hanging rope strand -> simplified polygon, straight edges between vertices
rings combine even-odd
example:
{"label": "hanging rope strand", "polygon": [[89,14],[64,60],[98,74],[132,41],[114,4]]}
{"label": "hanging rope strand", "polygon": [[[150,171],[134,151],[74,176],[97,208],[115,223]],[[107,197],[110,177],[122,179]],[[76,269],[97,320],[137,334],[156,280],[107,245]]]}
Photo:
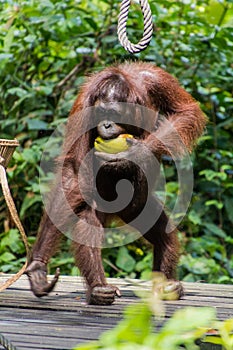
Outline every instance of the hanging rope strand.
{"label": "hanging rope strand", "polygon": [[[26,248],[27,254],[28,257],[29,255],[29,251],[26,234],[18,216],[16,208],[10,192],[7,180],[5,167],[0,164],[0,180],[4,196],[9,210],[13,219],[21,234],[22,239]],[[13,283],[19,279],[19,278],[24,272],[27,266],[27,260],[24,265],[17,274],[16,274],[9,278],[6,282],[1,285],[0,286],[0,292],[7,288],[8,287]]]}
{"label": "hanging rope strand", "polygon": [[127,22],[129,10],[131,4],[131,0],[122,0],[119,17],[118,18],[118,37],[121,44],[125,49],[131,53],[137,53],[147,48],[152,37],[153,31],[153,25],[151,9],[147,0],[139,0],[141,8],[143,14],[144,24],[144,30],[142,39],[136,44],[132,44],[128,39],[127,34]]}
{"label": "hanging rope strand", "polygon": [[0,181],[2,188],[3,194],[5,199],[12,218],[15,224],[19,230],[26,249],[27,255],[27,259],[24,265],[17,274],[14,275],[1,285],[0,286],[0,292],[7,288],[13,283],[19,279],[19,278],[24,272],[27,266],[27,261],[29,258],[30,253],[29,250],[26,234],[23,227],[18,215],[8,184],[6,173],[6,168],[9,161],[15,149],[18,145],[18,141],[14,140],[6,140],[0,139]]}

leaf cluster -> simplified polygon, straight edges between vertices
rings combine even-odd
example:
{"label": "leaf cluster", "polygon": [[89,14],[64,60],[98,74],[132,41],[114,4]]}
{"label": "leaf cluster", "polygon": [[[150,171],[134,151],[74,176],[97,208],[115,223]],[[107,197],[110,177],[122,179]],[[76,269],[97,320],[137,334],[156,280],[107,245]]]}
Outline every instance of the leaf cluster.
{"label": "leaf cluster", "polygon": [[222,345],[224,349],[228,350],[232,349],[233,341],[233,337],[231,333],[233,329],[233,318],[222,322],[216,322],[215,313],[214,309],[203,307],[202,308],[188,307],[182,309],[175,312],[171,318],[165,322],[161,328],[155,327],[153,319],[153,313],[148,303],[144,302],[140,303],[128,306],[125,311],[123,319],[118,324],[115,328],[103,333],[98,341],[85,344],[76,347],[75,350],[95,350],[99,349],[108,350],[133,350],[135,349],[150,350],[154,349],[159,350],[167,349],[168,350],[179,350],[183,349],[190,350],[198,350],[203,349],[203,343],[209,343]]}

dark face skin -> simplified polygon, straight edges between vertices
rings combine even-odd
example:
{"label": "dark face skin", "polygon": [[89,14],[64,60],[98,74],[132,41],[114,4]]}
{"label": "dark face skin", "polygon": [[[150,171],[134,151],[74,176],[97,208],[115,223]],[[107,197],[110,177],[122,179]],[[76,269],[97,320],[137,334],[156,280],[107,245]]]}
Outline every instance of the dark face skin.
{"label": "dark face skin", "polygon": [[105,121],[102,121],[98,124],[97,129],[98,135],[102,137],[104,139],[111,139],[115,138],[121,134],[124,134],[126,131],[126,129],[122,126],[112,121],[108,120],[103,120]]}
{"label": "dark face skin", "polygon": [[[130,134],[137,138],[142,138],[145,134],[145,128],[151,128],[155,124],[154,117],[150,117],[148,112],[147,115],[147,124],[143,119],[142,113],[141,109],[138,113],[139,115],[135,125],[134,115],[137,109],[131,106],[127,106],[127,104],[114,102],[111,99],[114,89],[112,88],[110,94],[108,90],[104,100],[108,102],[104,102],[97,100],[95,103],[95,120],[99,121],[97,128],[97,134],[104,139],[112,139],[117,137],[121,134]],[[142,128],[138,127],[142,124]]]}

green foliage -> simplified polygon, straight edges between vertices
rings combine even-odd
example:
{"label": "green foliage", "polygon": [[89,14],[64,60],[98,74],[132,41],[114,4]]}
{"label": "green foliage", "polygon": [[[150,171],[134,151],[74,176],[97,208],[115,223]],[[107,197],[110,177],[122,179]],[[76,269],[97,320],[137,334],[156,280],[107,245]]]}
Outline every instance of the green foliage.
{"label": "green foliage", "polygon": [[18,267],[23,264],[25,260],[24,258],[20,259],[18,259],[19,254],[24,254],[24,245],[21,240],[20,237],[18,230],[14,229],[12,229],[7,232],[4,232],[0,234],[0,261],[1,271],[7,273],[19,272],[18,271]]}
{"label": "green foliage", "polygon": [[212,333],[215,333],[215,335],[210,333],[203,341],[207,342],[220,345],[224,348],[222,349],[231,350],[233,347],[233,333],[232,335],[233,329],[233,319],[229,319],[222,322],[216,322],[216,327],[217,331]]}
{"label": "green foliage", "polygon": [[[161,350],[165,349],[170,350],[179,350],[183,349],[190,350],[201,350],[206,343],[218,344],[223,346],[222,350],[228,350],[232,349],[233,336],[232,332],[233,328],[233,319],[229,319],[222,322],[216,321],[216,309],[208,307],[187,307],[177,310],[169,319],[165,319],[164,305],[162,301],[162,294],[161,290],[164,289],[167,282],[163,274],[154,274],[152,292],[142,292],[140,302],[135,303],[125,308],[122,320],[112,329],[102,333],[98,341],[88,343],[77,346],[74,350],[102,349],[105,350],[127,350],[136,349],[153,350],[151,349]],[[176,296],[171,298],[176,300]]]}
{"label": "green foliage", "polygon": [[[154,349],[159,350],[179,350],[183,349],[192,350],[196,350],[201,349],[200,340],[202,337],[202,341],[206,342],[223,345],[226,350],[232,349],[233,339],[231,332],[233,328],[233,319],[222,322],[215,321],[215,313],[214,309],[202,307],[203,308],[187,307],[177,311],[170,319],[166,321],[161,329],[155,329],[153,319],[153,313],[148,302],[140,302],[140,303],[128,306],[124,313],[124,317],[115,328],[102,334],[98,341],[81,345],[75,348],[75,350],[95,350],[99,349],[108,350],[132,350],[137,349],[150,350]],[[206,336],[207,330],[214,326],[216,336]]]}
{"label": "green foliage", "polygon": [[[21,145],[15,153],[8,172],[8,177],[18,210],[31,242],[33,242],[39,223],[42,211],[42,204],[39,185],[40,159],[46,141],[58,124],[65,121],[72,104],[85,74],[98,70],[114,62],[132,58],[119,44],[116,31],[119,3],[115,0],[45,0],[0,0],[0,138],[17,138]],[[180,277],[187,281],[205,280],[210,282],[225,283],[233,283],[233,236],[232,232],[233,216],[233,155],[232,151],[233,123],[232,112],[233,108],[232,85],[233,72],[232,61],[233,31],[232,17],[233,11],[232,0],[186,0],[180,1],[163,0],[150,2],[155,26],[154,35],[149,47],[143,52],[134,56],[134,60],[140,59],[154,62],[177,77],[186,89],[199,100],[209,119],[207,131],[200,141],[199,146],[193,158],[194,166],[195,186],[190,210],[182,223],[180,237],[182,245],[182,256],[179,271]],[[104,251],[104,259],[108,276],[148,277],[151,264],[151,253],[145,244],[131,243],[124,247]],[[19,247],[13,251],[11,246],[1,243],[0,258],[2,270],[7,272],[14,271],[20,266],[25,253],[18,237],[14,242],[19,242]],[[128,22],[128,35],[134,43],[141,37],[143,28],[142,17],[138,4],[133,2]],[[175,169],[172,164],[164,163],[168,191],[168,205],[172,206],[179,191]],[[12,235],[12,224],[2,196],[0,196],[0,241]],[[64,244],[63,253],[51,261],[51,269],[56,265],[62,265],[62,273],[71,273],[73,259],[69,256],[69,242]]]}
{"label": "green foliage", "polygon": [[137,240],[137,241],[118,248],[110,249],[104,249],[102,254],[104,264],[105,272],[108,277],[125,277],[134,278],[149,279],[151,278],[152,264],[152,254],[151,247],[146,244],[141,240]]}

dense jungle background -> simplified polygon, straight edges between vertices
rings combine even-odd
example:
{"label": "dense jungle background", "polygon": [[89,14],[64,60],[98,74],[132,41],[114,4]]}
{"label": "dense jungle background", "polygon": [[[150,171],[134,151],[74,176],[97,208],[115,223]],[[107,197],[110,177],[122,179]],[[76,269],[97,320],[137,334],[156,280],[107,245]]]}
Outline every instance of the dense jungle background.
{"label": "dense jungle background", "polygon": [[[12,139],[17,138],[20,142],[8,169],[8,178],[15,201],[31,245],[35,239],[43,209],[39,181],[42,174],[40,161],[47,139],[60,124],[65,122],[85,75],[101,69],[113,63],[128,60],[140,60],[153,62],[178,78],[180,82],[200,103],[209,120],[206,132],[200,140],[197,148],[192,157],[194,169],[194,187],[192,199],[189,209],[179,228],[179,235],[182,251],[179,267],[179,277],[186,281],[205,281],[215,283],[233,283],[233,112],[233,99],[232,95],[233,77],[233,0],[186,0],[176,1],[170,0],[150,1],[154,24],[154,35],[149,47],[139,54],[132,56],[123,49],[117,39],[117,23],[120,1],[114,0],[14,0],[0,0],[0,138]],[[150,248],[145,242],[137,241],[124,246],[103,250],[105,269],[108,276],[146,278],[150,276],[152,255]],[[13,273],[19,270],[25,259],[25,250],[19,234],[11,219],[1,191],[0,194],[0,272]],[[62,274],[79,274],[69,249],[70,241],[64,239],[62,250],[52,258],[49,272],[53,274],[55,267],[60,266]],[[143,19],[138,3],[132,3],[128,23],[128,35],[133,42],[137,42],[143,34]],[[174,203],[179,192],[179,188],[175,166],[170,160],[163,165],[166,176],[166,189],[168,206]]]}

